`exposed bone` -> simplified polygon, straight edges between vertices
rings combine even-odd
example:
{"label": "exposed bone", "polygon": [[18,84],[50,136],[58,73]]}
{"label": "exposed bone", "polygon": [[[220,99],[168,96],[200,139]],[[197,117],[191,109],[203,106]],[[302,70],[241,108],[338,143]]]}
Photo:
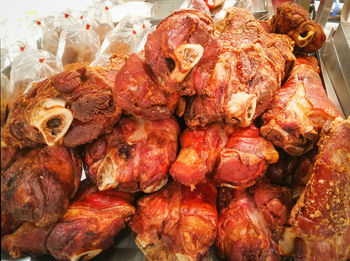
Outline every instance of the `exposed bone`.
{"label": "exposed bone", "polygon": [[48,99],[43,102],[42,105],[32,111],[30,119],[30,123],[33,127],[37,128],[44,138],[46,143],[50,146],[55,145],[61,143],[64,136],[68,130],[73,120],[73,116],[70,110],[65,108],[65,101],[61,99]]}
{"label": "exposed bone", "polygon": [[312,40],[314,35],[314,31],[309,30],[307,33],[308,34],[304,37],[300,36],[302,35],[300,34],[296,37],[294,37],[294,42],[295,40],[296,45],[302,48],[308,45]]}
{"label": "exposed bone", "polygon": [[283,148],[287,153],[293,156],[300,156],[311,149],[312,148],[312,144],[304,148],[304,147],[302,148],[295,145],[293,145],[287,144],[289,145],[285,145]]}
{"label": "exposed bone", "polygon": [[164,177],[161,181],[157,183],[152,185],[153,186],[149,186],[144,189],[143,188],[143,192],[148,193],[152,193],[157,191],[163,187],[168,181],[168,176]]}
{"label": "exposed bone", "polygon": [[235,124],[238,120],[239,126],[243,127],[247,127],[251,124],[254,119],[255,111],[256,109],[257,97],[253,95],[248,94],[244,92],[240,92],[233,94],[227,104],[226,111],[226,112],[228,116],[226,120],[227,123]]}
{"label": "exposed bone", "polygon": [[106,190],[116,188],[119,184],[120,183],[115,180],[116,174],[116,167],[114,162],[112,158],[108,155],[103,159],[103,160],[97,171],[97,185],[99,190]]}
{"label": "exposed bone", "polygon": [[84,259],[82,260],[89,260],[96,256],[104,250],[102,249],[96,249],[92,250],[89,251],[85,252],[84,252],[78,255],[75,255],[71,257],[71,261],[77,261],[84,256]]}
{"label": "exposed bone", "polygon": [[288,138],[288,133],[281,128],[277,125],[272,123],[270,123],[266,125],[261,127],[260,130],[261,135],[274,144],[278,146],[283,146],[283,144],[287,142]]}
{"label": "exposed bone", "polygon": [[292,228],[291,227],[287,227],[284,231],[281,238],[278,243],[279,243],[279,251],[280,255],[287,256],[289,256],[293,254],[294,250],[294,240],[296,236],[295,233],[292,232]]}
{"label": "exposed bone", "polygon": [[170,79],[175,81],[178,82],[182,82],[191,70],[200,60],[203,54],[204,50],[204,49],[201,45],[197,44],[183,44],[179,46],[178,46],[174,53],[175,57],[174,62],[175,60],[175,67],[171,73],[170,75]]}
{"label": "exposed bone", "polygon": [[176,110],[176,114],[178,117],[182,117],[185,111],[186,107],[186,99],[185,101],[184,97],[180,97],[177,104]]}

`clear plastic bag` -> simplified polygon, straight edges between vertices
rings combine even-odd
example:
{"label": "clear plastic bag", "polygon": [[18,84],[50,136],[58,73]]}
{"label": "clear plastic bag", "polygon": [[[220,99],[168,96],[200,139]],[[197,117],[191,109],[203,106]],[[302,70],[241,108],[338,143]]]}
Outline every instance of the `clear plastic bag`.
{"label": "clear plastic bag", "polygon": [[56,54],[59,40],[59,32],[55,29],[57,29],[57,27],[55,23],[55,17],[52,15],[45,17],[42,19],[37,21],[38,26],[39,26],[42,31],[41,45],[41,49],[45,50],[52,53],[52,54]]}
{"label": "clear plastic bag", "polygon": [[9,80],[2,72],[1,75],[1,128],[4,124],[6,119],[7,109],[8,100],[9,88],[10,82],[9,84]]}
{"label": "clear plastic bag", "polygon": [[100,52],[97,58],[92,62],[91,66],[108,66],[109,62],[109,58],[114,54],[122,54],[122,55],[140,52],[144,47],[148,34],[156,28],[147,20],[140,16],[130,15],[126,15],[120,22],[112,31],[108,33],[103,43],[102,44]]}
{"label": "clear plastic bag", "polygon": [[31,87],[33,82],[36,82],[53,75],[59,73],[63,71],[63,66],[61,61],[54,55],[44,50],[27,50],[20,55],[15,58],[13,62],[10,77],[10,83],[8,95],[7,99],[10,108],[15,99],[19,96],[28,91]]}
{"label": "clear plastic bag", "polygon": [[0,26],[1,46],[1,72],[9,68],[15,58],[24,51],[30,49],[38,49],[38,42],[41,37],[41,32],[39,28],[28,18],[11,23],[13,21],[6,21],[8,23]]}
{"label": "clear plastic bag", "polygon": [[57,50],[57,57],[62,60],[63,65],[74,63],[91,63],[96,57],[99,51],[100,47],[100,43],[99,36],[92,30],[91,30],[89,25],[84,26],[80,25],[74,25],[66,28],[61,32],[60,38]]}
{"label": "clear plastic bag", "polygon": [[181,9],[196,9],[205,13],[209,16],[211,16],[210,10],[209,9],[203,0],[185,0],[182,4],[180,8]]}
{"label": "clear plastic bag", "polygon": [[90,25],[93,30],[98,34],[100,38],[100,42],[102,43],[105,37],[114,27],[112,17],[109,10],[109,6],[102,3],[98,3],[93,6],[90,7],[83,13],[82,18],[84,24],[86,25]]}

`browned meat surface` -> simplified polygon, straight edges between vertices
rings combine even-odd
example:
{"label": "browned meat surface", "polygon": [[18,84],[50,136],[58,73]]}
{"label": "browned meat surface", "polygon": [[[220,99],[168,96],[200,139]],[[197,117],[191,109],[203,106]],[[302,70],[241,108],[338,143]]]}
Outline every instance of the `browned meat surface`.
{"label": "browned meat surface", "polygon": [[216,247],[221,258],[234,261],[237,260],[279,260],[277,243],[274,240],[268,224],[266,223],[263,215],[252,199],[252,198],[244,194],[236,193],[228,207],[221,211],[219,219],[218,232],[216,240]]}
{"label": "browned meat surface", "polygon": [[177,121],[172,118],[167,120],[151,121],[133,117],[131,118],[122,118],[119,122],[113,129],[111,133],[101,137],[92,143],[86,146],[85,153],[84,165],[88,177],[97,185],[100,190],[104,190],[114,188],[134,192],[140,190],[147,193],[150,193],[158,190],[167,183],[168,179],[167,173],[170,166],[176,157],[179,128]]}
{"label": "browned meat surface", "polygon": [[136,214],[132,219],[129,225],[136,236],[136,243],[148,260],[199,260],[208,254],[209,247],[214,243],[217,229],[217,223],[218,219],[216,207],[216,197],[217,193],[214,185],[210,183],[197,185],[195,190],[191,191],[189,188],[177,183],[172,183],[160,191],[148,196],[143,197],[139,200]]}
{"label": "browned meat surface", "polygon": [[301,6],[292,2],[285,2],[278,7],[276,13],[273,17],[269,19],[267,28],[271,31],[277,33],[286,34],[292,38],[296,46],[296,50],[306,53],[311,53],[316,51],[322,47],[326,39],[326,36],[319,24],[309,19],[309,15],[308,11]]}
{"label": "browned meat surface", "polygon": [[321,82],[317,60],[313,57],[303,57],[297,59],[290,76],[284,85],[279,91],[272,103],[269,110],[263,114],[263,125],[260,130],[261,134],[273,143],[273,144],[282,148],[289,154],[293,156],[299,156],[312,149],[324,124],[328,121],[331,121],[337,117],[342,116],[333,103],[329,100]]}
{"label": "browned meat surface", "polygon": [[215,67],[209,82],[190,103],[185,115],[186,124],[191,128],[202,126],[206,126],[214,122],[225,122],[232,125],[237,125],[241,127],[247,127],[252,124],[253,120],[261,114],[271,102],[275,94],[278,90],[284,77],[285,73],[295,58],[292,53],[293,45],[290,38],[273,34],[268,34],[261,26],[257,20],[249,13],[242,9],[232,8],[228,10],[224,23],[224,27],[218,38],[222,41],[222,48],[219,57],[216,62]]}
{"label": "browned meat surface", "polygon": [[180,10],[174,12],[160,23],[155,31],[149,35],[145,48],[145,56],[147,61],[154,73],[160,80],[163,89],[176,89],[182,95],[192,95],[205,88],[209,81],[220,51],[220,42],[214,34],[214,24],[210,17],[203,13],[197,10]]}
{"label": "browned meat surface", "polygon": [[28,221],[34,223],[39,226],[43,226],[55,222],[64,215],[69,205],[69,201],[74,195],[78,187],[81,176],[81,159],[72,149],[68,149],[64,147],[54,147],[36,148],[20,157],[5,171],[1,173],[1,204],[5,211],[20,221]]}
{"label": "browned meat surface", "polygon": [[2,249],[8,253],[13,258],[17,258],[28,255],[32,256],[36,256],[44,254],[51,254],[56,260],[88,260],[99,254],[103,250],[111,246],[115,236],[125,225],[135,211],[134,207],[130,203],[133,197],[128,193],[111,190],[105,191],[100,191],[94,186],[85,186],[84,191],[79,192],[81,195],[72,202],[63,218],[56,223],[43,227],[39,227],[27,222],[12,234],[5,236],[2,240]]}
{"label": "browned meat surface", "polygon": [[[120,108],[113,103],[113,95],[109,80],[110,76],[105,74],[106,78],[105,80],[101,69],[87,68],[83,67],[75,71],[69,71],[58,74],[37,84],[30,91],[19,98],[15,103],[10,113],[7,123],[1,133],[1,154],[5,154],[12,150],[21,149],[27,147],[34,147],[41,144],[46,144],[50,146],[64,144],[65,146],[72,147],[90,142],[102,134],[108,132],[119,118],[121,113]],[[3,163],[8,163],[12,154],[2,157]]]}
{"label": "browned meat surface", "polygon": [[162,88],[158,78],[153,73],[149,65],[147,64],[143,54],[132,54],[118,73],[115,80],[114,99],[116,104],[129,113],[131,113],[136,116],[143,117],[150,120],[162,120],[170,118],[174,111],[179,98],[179,96],[175,90],[171,88]]}
{"label": "browned meat surface", "polygon": [[338,118],[329,125],[325,127],[318,144],[319,150],[310,180],[309,180],[303,193],[298,200],[291,213],[291,217],[289,221],[292,226],[292,233],[296,236],[294,248],[295,260],[348,260],[350,257],[350,117],[346,120]]}
{"label": "browned meat surface", "polygon": [[176,181],[187,186],[195,187],[196,184],[206,181],[208,174],[210,178],[210,175],[214,169],[217,158],[228,140],[229,136],[233,132],[233,128],[222,124],[214,124],[205,128],[199,128],[194,130],[190,129],[186,129],[182,134],[180,140],[181,144],[181,148],[180,152],[172,166],[171,165],[170,173],[174,179]]}
{"label": "browned meat surface", "polygon": [[247,128],[238,128],[228,140],[218,157],[217,162],[217,167],[214,173],[214,180],[221,186],[226,186],[233,187],[237,189],[244,189],[253,185],[254,185],[258,178],[264,176],[267,168],[270,163],[275,163],[278,159],[278,153],[274,148],[272,144],[259,135],[259,129],[252,125]]}

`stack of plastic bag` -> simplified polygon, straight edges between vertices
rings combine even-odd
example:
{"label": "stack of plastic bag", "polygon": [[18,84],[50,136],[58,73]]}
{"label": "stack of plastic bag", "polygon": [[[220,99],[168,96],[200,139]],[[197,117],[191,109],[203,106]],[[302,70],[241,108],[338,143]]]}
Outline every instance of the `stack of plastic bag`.
{"label": "stack of plastic bag", "polygon": [[102,44],[100,52],[96,60],[91,64],[94,66],[98,65],[103,66],[107,66],[109,63],[109,58],[114,54],[122,54],[122,55],[140,52],[144,47],[148,34],[155,29],[148,20],[141,16],[131,15],[126,15],[120,22],[112,31],[108,33],[103,43]]}
{"label": "stack of plastic bag", "polygon": [[100,42],[102,43],[105,37],[114,27],[113,21],[110,12],[110,7],[111,6],[106,3],[99,2],[92,6],[87,8],[87,10],[82,14],[81,19],[82,19],[84,24],[86,25],[90,25],[91,28],[98,34],[100,38]]}
{"label": "stack of plastic bag", "polygon": [[7,97],[8,104],[10,108],[17,97],[28,91],[31,87],[33,83],[42,80],[55,74],[59,73],[63,71],[63,67],[62,63],[56,56],[49,52],[42,50],[26,50],[21,54],[14,59],[11,70],[10,79],[10,85],[8,86]]}
{"label": "stack of plastic bag", "polygon": [[62,60],[63,65],[74,63],[91,63],[96,57],[99,51],[100,47],[100,42],[99,37],[91,28],[88,24],[84,26],[82,25],[76,25],[70,26],[66,28],[61,32],[58,46],[57,51],[57,57]]}
{"label": "stack of plastic bag", "polygon": [[7,109],[8,100],[9,84],[9,80],[2,72],[1,74],[1,127],[5,124]]}

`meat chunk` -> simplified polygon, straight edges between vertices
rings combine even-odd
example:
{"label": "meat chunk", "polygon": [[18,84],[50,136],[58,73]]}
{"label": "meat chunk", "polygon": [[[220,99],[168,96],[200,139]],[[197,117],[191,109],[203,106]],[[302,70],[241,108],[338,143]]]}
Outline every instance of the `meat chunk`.
{"label": "meat chunk", "polygon": [[46,239],[46,248],[53,257],[58,260],[89,260],[111,246],[117,233],[123,228],[135,212],[135,208],[131,204],[132,196],[128,193],[112,190],[100,191],[94,186],[88,188],[86,192],[72,203],[63,217],[56,225]]}
{"label": "meat chunk", "polygon": [[291,189],[287,187],[282,186],[278,186],[269,184],[266,180],[260,182],[255,186],[249,190],[249,193],[253,198],[256,205],[259,209],[262,214],[267,225],[273,234],[275,241],[277,242],[281,235],[288,220],[288,215],[290,212],[292,205],[292,196]]}
{"label": "meat chunk", "polygon": [[315,22],[310,20],[308,11],[301,6],[292,2],[285,2],[278,7],[275,15],[268,21],[270,30],[277,33],[286,34],[292,38],[296,45],[296,50],[302,52],[307,53],[311,53],[316,51],[322,47],[326,39],[326,36],[322,29],[320,25]]}
{"label": "meat chunk", "polygon": [[296,236],[295,242],[295,260],[313,260],[317,259],[338,260],[348,260],[350,257],[350,171],[350,117],[346,120],[338,118],[329,125],[325,126],[318,144],[319,150],[313,169],[312,175],[306,186],[305,190],[298,200],[291,213],[291,216],[289,221],[292,226],[292,231]]}
{"label": "meat chunk", "polygon": [[281,147],[289,154],[293,156],[299,156],[312,149],[314,144],[318,138],[319,133],[326,121],[331,121],[337,117],[342,116],[333,103],[329,100],[321,82],[317,60],[313,57],[298,58],[289,77],[274,99],[268,111],[263,114],[263,125],[260,130],[261,134],[275,145]]}
{"label": "meat chunk", "polygon": [[94,182],[100,190],[104,190],[114,188],[134,192],[140,190],[147,193],[150,193],[158,190],[167,183],[168,177],[167,173],[170,166],[176,159],[177,147],[177,141],[179,133],[179,127],[177,121],[173,118],[167,120],[151,121],[133,117],[129,118],[122,118],[119,122],[113,129],[111,133],[103,136],[92,143],[86,146],[84,164],[88,178]]}
{"label": "meat chunk", "polygon": [[132,196],[128,193],[111,190],[107,191],[98,191],[97,187],[89,185],[84,187],[84,191],[79,192],[81,195],[74,200],[70,205],[66,213],[61,220],[56,223],[42,227],[38,227],[28,222],[25,223],[17,230],[13,234],[5,236],[2,241],[2,249],[8,253],[13,258],[17,258],[28,255],[32,256],[36,256],[44,254],[51,254],[56,260],[88,260],[99,254],[103,250],[109,247],[113,244],[113,239],[118,232],[125,226],[125,224],[135,212],[134,208],[130,203]]}
{"label": "meat chunk", "polygon": [[220,124],[214,124],[208,127],[196,129],[195,130],[187,129],[182,133],[180,141],[181,143],[181,150],[176,160],[170,168],[170,173],[174,179],[176,181],[192,188],[198,183],[205,182],[208,174],[211,174],[214,169],[215,163],[218,156],[225,145],[230,135],[233,131],[233,128]]}
{"label": "meat chunk", "polygon": [[6,235],[9,234],[13,233],[18,227],[22,225],[23,222],[19,221],[14,217],[6,212],[4,208],[5,207],[1,207],[1,238]]}
{"label": "meat chunk", "polygon": [[278,158],[278,153],[270,142],[267,141],[259,135],[259,129],[252,125],[247,128],[238,128],[228,140],[218,157],[217,162],[217,167],[214,173],[214,178],[219,185],[224,186],[231,186],[237,189],[242,189],[254,185],[257,179],[265,174],[268,164],[277,162]]}
{"label": "meat chunk", "polygon": [[58,74],[35,85],[30,91],[19,98],[15,103],[11,111],[4,130],[1,134],[2,142],[2,153],[8,147],[17,149],[21,149],[27,147],[34,147],[40,144],[46,144],[50,146],[63,144],[68,147],[72,147],[90,142],[102,134],[109,131],[119,118],[122,110],[114,104],[112,90],[108,79],[104,79],[103,73],[99,70],[84,67],[74,71],[68,71]]}
{"label": "meat chunk", "polygon": [[46,147],[42,148],[37,148],[30,151],[19,158],[5,171],[1,175],[1,202],[5,212],[13,216],[19,221],[23,222],[28,221],[34,223],[39,226],[44,226],[55,222],[64,215],[69,205],[69,201],[74,195],[77,190],[80,181],[82,169],[81,168],[81,160],[78,154],[71,149],[63,147]]}
{"label": "meat chunk", "polygon": [[115,103],[119,105],[121,108],[135,116],[142,117],[151,120],[162,120],[169,119],[175,110],[179,97],[178,93],[173,88],[163,88],[162,84],[154,74],[148,64],[147,64],[143,54],[132,54],[121,69],[116,76],[115,84],[114,97]]}
{"label": "meat chunk", "polygon": [[222,210],[219,219],[218,232],[216,240],[216,245],[220,257],[229,260],[279,260],[277,245],[273,239],[272,234],[262,214],[249,196],[237,192],[234,198],[226,209]]}
{"label": "meat chunk", "polygon": [[213,244],[216,236],[218,216],[215,204],[217,191],[215,187],[212,183],[202,184],[198,185],[192,192],[189,188],[177,183],[171,183],[167,187],[156,193],[144,197],[139,200],[136,214],[132,219],[129,225],[136,236],[136,243],[148,260],[199,260],[208,254],[209,247]]}
{"label": "meat chunk", "polygon": [[160,80],[162,88],[178,90],[181,95],[192,95],[204,88],[208,84],[218,56],[220,51],[220,42],[214,34],[214,24],[210,17],[204,13],[197,10],[180,10],[174,12],[160,23],[155,31],[149,35],[145,47],[145,57],[153,72]]}
{"label": "meat chunk", "polygon": [[246,10],[236,8],[232,8],[227,11],[224,23],[225,26],[219,36],[222,43],[222,48],[209,82],[203,88],[197,91],[198,95],[193,98],[185,114],[186,125],[191,128],[207,126],[214,122],[225,122],[231,125],[237,125],[241,127],[247,127],[252,124],[253,120],[261,114],[271,102],[275,94],[279,88],[284,77],[286,70],[295,59],[292,53],[293,46],[292,42],[289,38],[272,34],[268,34],[261,26],[259,22]]}

